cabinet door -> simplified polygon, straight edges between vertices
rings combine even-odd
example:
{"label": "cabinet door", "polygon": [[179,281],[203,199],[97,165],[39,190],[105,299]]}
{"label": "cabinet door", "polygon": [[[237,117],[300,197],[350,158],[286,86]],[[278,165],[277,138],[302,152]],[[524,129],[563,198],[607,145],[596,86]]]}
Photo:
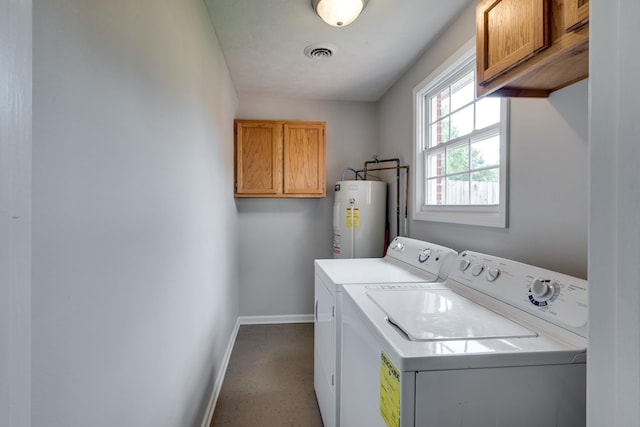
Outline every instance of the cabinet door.
{"label": "cabinet door", "polygon": [[236,121],[236,194],[276,194],[282,192],[281,178],[282,172],[282,123],[263,121]]}
{"label": "cabinet door", "polygon": [[588,22],[589,18],[589,0],[565,0],[565,19],[566,31],[569,32],[575,30]]}
{"label": "cabinet door", "polygon": [[483,0],[478,5],[476,10],[477,52],[477,78],[481,85],[486,83],[549,46],[548,0]]}
{"label": "cabinet door", "polygon": [[326,193],[325,176],[325,123],[301,122],[286,122],[284,126],[284,195],[306,195],[323,197]]}

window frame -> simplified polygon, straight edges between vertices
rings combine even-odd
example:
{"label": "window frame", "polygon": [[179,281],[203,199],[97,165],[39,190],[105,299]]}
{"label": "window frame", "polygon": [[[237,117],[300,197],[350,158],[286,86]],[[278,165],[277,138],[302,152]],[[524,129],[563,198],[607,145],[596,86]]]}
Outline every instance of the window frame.
{"label": "window frame", "polygon": [[509,138],[510,104],[508,98],[501,98],[501,107],[500,126],[478,130],[462,137],[472,140],[485,134],[494,132],[497,128],[500,136],[500,193],[498,205],[426,205],[426,199],[427,171],[426,156],[429,139],[429,103],[425,96],[434,91],[454,76],[461,75],[462,69],[471,63],[475,63],[475,39],[471,39],[413,89],[414,121],[413,161],[415,172],[413,198],[412,220],[429,221],[500,228],[508,228]]}

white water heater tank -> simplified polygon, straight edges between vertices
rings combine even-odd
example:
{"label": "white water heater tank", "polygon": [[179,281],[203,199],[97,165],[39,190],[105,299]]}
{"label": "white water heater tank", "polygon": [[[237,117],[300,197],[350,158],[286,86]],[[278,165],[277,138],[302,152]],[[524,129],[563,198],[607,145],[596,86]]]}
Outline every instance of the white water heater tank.
{"label": "white water heater tank", "polygon": [[385,244],[386,202],[387,183],[378,181],[354,180],[336,182],[333,215],[333,258],[370,258],[383,256]]}

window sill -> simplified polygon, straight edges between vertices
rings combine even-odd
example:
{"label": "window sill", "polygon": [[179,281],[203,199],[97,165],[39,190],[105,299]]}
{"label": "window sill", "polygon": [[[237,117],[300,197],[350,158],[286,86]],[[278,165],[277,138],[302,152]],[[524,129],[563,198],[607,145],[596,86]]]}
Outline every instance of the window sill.
{"label": "window sill", "polygon": [[493,209],[488,210],[481,207],[475,209],[472,207],[466,207],[458,209],[449,207],[444,207],[431,210],[421,210],[414,212],[413,219],[420,221],[429,221],[456,224],[491,227],[494,228],[508,228],[506,210],[504,209]]}

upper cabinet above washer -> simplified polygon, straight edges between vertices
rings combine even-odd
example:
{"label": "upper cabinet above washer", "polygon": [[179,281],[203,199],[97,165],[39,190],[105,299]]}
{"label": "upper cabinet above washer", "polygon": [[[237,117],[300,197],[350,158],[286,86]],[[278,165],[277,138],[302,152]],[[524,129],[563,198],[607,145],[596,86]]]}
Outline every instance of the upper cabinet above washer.
{"label": "upper cabinet above washer", "polygon": [[494,95],[512,97],[546,97],[550,93],[587,77],[588,73],[588,0],[481,0],[476,7],[476,28],[477,96]]}
{"label": "upper cabinet above washer", "polygon": [[564,11],[565,19],[566,31],[572,31],[587,23],[589,19],[589,0],[565,0],[565,13]]}
{"label": "upper cabinet above washer", "polygon": [[477,33],[478,47],[477,51],[478,71],[478,81],[482,84],[488,82],[512,68],[538,52],[548,47],[549,41],[549,32],[548,17],[545,0],[492,0],[480,2],[477,9]]}

